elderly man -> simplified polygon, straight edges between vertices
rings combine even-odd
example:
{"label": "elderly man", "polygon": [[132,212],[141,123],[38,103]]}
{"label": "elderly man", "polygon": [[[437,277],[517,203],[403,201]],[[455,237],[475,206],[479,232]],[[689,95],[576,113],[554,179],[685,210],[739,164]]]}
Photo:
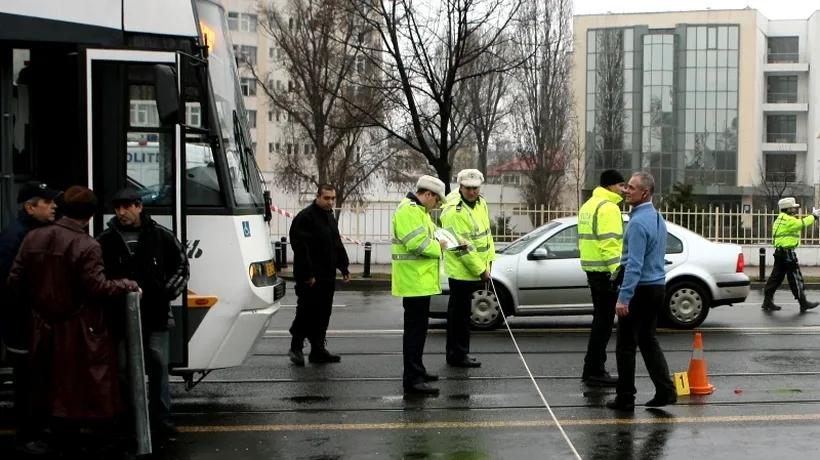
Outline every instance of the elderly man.
{"label": "elderly man", "polygon": [[799,206],[793,196],[779,200],[778,205],[781,212],[772,226],[773,241],[775,248],[773,269],[767,281],[764,291],[764,301],[762,307],[763,311],[777,311],[783,308],[773,303],[773,296],[782,283],[784,277],[788,276],[789,285],[794,296],[799,302],[801,313],[819,306],[818,302],[810,302],[806,298],[802,274],[799,267],[796,250],[800,243],[800,236],[803,229],[813,224],[820,215],[820,209],[814,208],[812,215],[801,218],[797,217]]}
{"label": "elderly man", "polygon": [[403,384],[405,393],[431,395],[438,394],[439,390],[426,384],[439,379],[436,375],[427,373],[422,361],[427,332],[431,296],[441,292],[440,281],[440,261],[442,250],[446,248],[446,243],[437,241],[436,229],[429,212],[438,207],[445,196],[445,184],[435,177],[425,175],[418,180],[415,193],[408,193],[399,205],[392,219],[393,238],[391,247],[392,257],[392,292],[394,296],[402,298],[404,313],[403,358],[404,367]]}
{"label": "elderly man", "polygon": [[447,196],[440,219],[443,228],[452,230],[466,244],[466,248],[460,251],[448,251],[444,252],[445,272],[449,280],[450,291],[447,318],[446,361],[450,366],[471,368],[478,367],[482,364],[470,356],[470,318],[473,292],[484,288],[485,283],[490,280],[490,265],[495,259],[494,245],[491,233],[488,205],[480,195],[480,188],[484,181],[482,173],[475,169],[461,170],[457,177],[459,188]]}
{"label": "elderly man", "polygon": [[615,398],[607,403],[608,408],[629,412],[634,411],[635,385],[636,348],[639,347],[651,379],[655,387],[655,396],[646,403],[646,407],[659,407],[677,402],[676,391],[671,379],[667,361],[655,336],[658,311],[662,308],[665,296],[665,245],[667,234],[666,222],[652,205],[655,180],[648,172],[637,172],[629,181],[626,193],[626,202],[631,205],[630,220],[625,231],[622,262],[620,270],[624,270],[616,305],[616,313],[618,317],[616,353],[618,376]]}
{"label": "elderly man", "polygon": [[[17,426],[17,443],[20,450],[33,454],[45,452],[46,446],[40,442],[33,439],[37,436],[34,426],[35,421],[30,418],[26,407],[28,396],[28,356],[30,309],[26,304],[9,302],[10,297],[6,291],[6,282],[0,285],[0,298],[3,302],[0,307],[0,326],[13,371],[13,409]],[[47,225],[54,221],[56,205],[53,200],[61,193],[48,187],[45,183],[31,181],[20,186],[16,203],[21,204],[21,209],[16,220],[11,222],[0,234],[0,279],[6,280],[22,241],[31,230]]]}

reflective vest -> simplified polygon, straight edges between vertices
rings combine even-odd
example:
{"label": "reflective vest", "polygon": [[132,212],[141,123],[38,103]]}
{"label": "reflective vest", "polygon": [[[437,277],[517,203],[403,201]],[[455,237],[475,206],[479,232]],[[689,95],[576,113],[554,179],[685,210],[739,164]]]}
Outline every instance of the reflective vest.
{"label": "reflective vest", "polygon": [[392,295],[399,297],[414,297],[441,294],[440,266],[441,250],[440,245],[435,235],[436,228],[429,214],[424,206],[413,200],[408,196],[402,200],[392,218],[393,237],[391,246],[392,260]]}
{"label": "reflective vest", "polygon": [[623,200],[621,196],[601,187],[597,187],[593,192],[592,197],[579,209],[578,224],[578,237],[581,266],[584,271],[614,273],[619,267],[623,250],[623,217],[617,203]]}
{"label": "reflective vest", "polygon": [[799,246],[801,234],[803,229],[813,224],[816,220],[814,215],[805,216],[801,219],[783,212],[781,212],[773,224],[773,236],[775,248],[793,249]]}
{"label": "reflective vest", "polygon": [[455,190],[448,195],[442,208],[442,213],[440,217],[442,228],[452,229],[457,236],[467,241],[467,248],[459,251],[444,251],[445,272],[448,278],[469,281],[479,280],[481,274],[490,269],[490,263],[496,259],[494,245],[491,232],[488,206],[485,200],[479,196],[473,209],[465,203],[459,191]]}

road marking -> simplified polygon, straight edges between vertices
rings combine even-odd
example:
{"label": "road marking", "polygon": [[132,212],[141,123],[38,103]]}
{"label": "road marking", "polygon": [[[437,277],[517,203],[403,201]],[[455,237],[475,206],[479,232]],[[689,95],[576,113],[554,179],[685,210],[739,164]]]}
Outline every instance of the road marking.
{"label": "road marking", "polygon": [[[335,308],[344,308],[348,306],[345,304],[333,304],[332,307]],[[285,308],[294,308],[297,306],[295,305],[280,305],[280,307]]]}
{"label": "road marking", "polygon": [[[519,420],[515,421],[436,422],[404,423],[359,423],[337,424],[292,424],[270,425],[198,426],[177,426],[181,432],[192,433],[240,432],[314,431],[350,431],[393,430],[466,429],[509,428],[531,428],[556,426],[553,420]],[[666,417],[639,419],[575,419],[559,420],[563,426],[598,426],[631,425],[688,424],[762,422],[807,421],[820,420],[820,414],[783,414],[779,415],[717,416],[687,417]]]}
{"label": "road marking", "polygon": [[[815,334],[820,333],[820,326],[785,327],[705,327],[692,330],[684,330],[659,328],[657,332],[680,334],[691,334],[695,332],[732,333],[761,335],[770,334],[803,334],[810,333]],[[404,330],[398,329],[353,329],[349,330],[329,330],[326,334],[339,336],[350,335],[402,335]],[[578,333],[589,334],[589,328],[524,328],[513,330],[517,333]],[[269,338],[280,337],[290,337],[289,330],[274,330],[266,330],[265,337]],[[472,331],[473,335],[497,335],[507,331],[496,330],[494,331]],[[428,334],[447,334],[445,329],[429,329]]]}

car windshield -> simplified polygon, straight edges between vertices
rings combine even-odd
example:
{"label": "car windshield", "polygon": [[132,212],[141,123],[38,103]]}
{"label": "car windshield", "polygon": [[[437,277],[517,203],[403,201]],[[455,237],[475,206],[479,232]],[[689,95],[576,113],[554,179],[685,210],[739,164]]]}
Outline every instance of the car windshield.
{"label": "car windshield", "polygon": [[512,255],[518,254],[526,248],[532,240],[538,238],[545,233],[561,225],[561,223],[556,221],[551,221],[516,240],[504,248],[497,251],[496,253]]}
{"label": "car windshield", "polygon": [[202,32],[209,49],[208,66],[219,122],[219,131],[226,153],[231,182],[237,206],[247,206],[258,207],[264,205],[263,186],[260,173],[254,157],[248,125],[248,115],[244,106],[243,96],[240,87],[235,57],[230,39],[226,16],[223,9],[218,5],[205,0],[196,2]]}

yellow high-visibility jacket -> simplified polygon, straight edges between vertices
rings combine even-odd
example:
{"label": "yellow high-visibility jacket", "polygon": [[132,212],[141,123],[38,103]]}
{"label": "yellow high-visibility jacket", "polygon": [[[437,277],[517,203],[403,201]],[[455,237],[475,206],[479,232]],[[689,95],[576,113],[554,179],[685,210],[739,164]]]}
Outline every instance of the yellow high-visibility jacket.
{"label": "yellow high-visibility jacket", "polygon": [[442,207],[443,211],[440,218],[443,229],[452,228],[458,237],[467,241],[468,245],[466,249],[458,251],[444,251],[445,272],[448,278],[469,281],[479,280],[482,273],[489,270],[491,262],[496,259],[495,249],[490,227],[489,210],[486,202],[481,196],[477,199],[475,206],[471,208],[463,199],[459,191],[455,190],[448,195]]}
{"label": "yellow high-visibility jacket", "polygon": [[813,224],[816,220],[815,215],[810,215],[800,218],[781,212],[773,224],[773,236],[775,248],[792,249],[798,247],[800,243],[801,231],[805,228]]}
{"label": "yellow high-visibility jacket", "polygon": [[401,202],[392,218],[393,234],[391,247],[392,259],[392,295],[399,297],[415,297],[433,295],[441,293],[440,269],[441,248],[435,234],[436,228],[427,210],[417,199],[414,194],[410,193]]}
{"label": "yellow high-visibility jacket", "polygon": [[623,218],[618,204],[623,200],[621,196],[602,187],[597,187],[593,192],[592,196],[580,209],[578,219],[578,234],[581,266],[584,271],[614,273],[619,267],[623,250]]}

